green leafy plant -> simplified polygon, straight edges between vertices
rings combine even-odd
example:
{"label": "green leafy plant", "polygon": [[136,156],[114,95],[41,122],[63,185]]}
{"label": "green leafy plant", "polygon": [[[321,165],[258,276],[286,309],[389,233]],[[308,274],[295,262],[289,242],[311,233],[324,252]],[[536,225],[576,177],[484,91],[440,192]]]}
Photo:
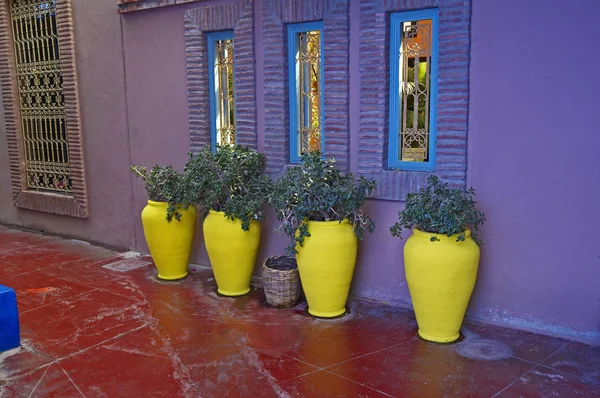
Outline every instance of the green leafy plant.
{"label": "green leafy plant", "polygon": [[472,187],[466,190],[450,188],[447,183],[443,183],[437,176],[431,175],[428,179],[428,185],[415,193],[408,194],[405,208],[398,213],[399,219],[390,229],[393,236],[400,237],[403,229],[411,229],[415,227],[424,232],[432,234],[430,241],[438,241],[436,234],[449,236],[457,234],[457,241],[464,241],[466,237],[465,233],[467,229],[471,230],[473,239],[478,243],[484,243],[478,239],[477,233],[478,229],[485,221],[485,215],[476,209],[475,192]]}
{"label": "green leafy plant", "polygon": [[147,167],[143,166],[131,165],[131,170],[135,176],[140,178],[144,181],[146,191],[150,200],[157,202],[168,202],[167,212],[166,217],[169,222],[174,218],[179,221],[182,215],[180,212],[181,208],[187,209],[188,205],[182,206],[182,201],[186,188],[186,183],[183,174],[175,170],[170,166],[155,165],[148,171]]}
{"label": "green leafy plant", "polygon": [[361,210],[369,195],[376,187],[376,183],[363,177],[355,178],[351,173],[345,174],[335,168],[333,159],[324,160],[318,150],[302,156],[302,163],[298,166],[290,167],[275,183],[270,200],[276,212],[278,220],[283,222],[277,230],[292,238],[293,242],[286,250],[291,254],[296,253],[296,245],[302,246],[305,238],[310,236],[308,229],[308,221],[340,221],[347,220],[351,223],[358,238],[362,238],[363,231],[373,232],[375,226],[373,220]]}
{"label": "green leafy plant", "polygon": [[231,220],[237,219],[241,221],[243,230],[249,230],[251,220],[258,220],[264,218],[262,207],[267,202],[272,184],[271,179],[264,174],[265,159],[264,155],[239,145],[217,145],[216,152],[212,152],[210,147],[205,147],[197,154],[191,154],[185,168],[184,172],[187,188],[181,200],[184,205],[192,205],[196,206],[201,217],[205,217],[210,210],[221,211]]}
{"label": "green leafy plant", "polygon": [[[416,91],[415,76],[415,67],[408,67],[406,73],[406,81],[404,84],[404,96],[405,94],[407,99],[406,120],[406,128],[413,128],[414,124],[415,108],[417,112],[417,128],[420,129],[425,128],[425,112],[427,105],[427,97],[424,95],[419,95],[415,105],[415,95]],[[427,63],[422,61],[419,65],[418,80],[418,92],[423,93],[427,92]]]}

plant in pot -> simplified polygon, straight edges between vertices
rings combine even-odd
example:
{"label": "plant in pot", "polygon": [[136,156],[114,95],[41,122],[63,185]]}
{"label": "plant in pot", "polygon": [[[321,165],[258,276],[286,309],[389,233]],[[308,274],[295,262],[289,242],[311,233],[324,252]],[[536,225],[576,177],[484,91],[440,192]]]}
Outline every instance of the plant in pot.
{"label": "plant in pot", "polygon": [[240,296],[249,292],[252,273],[254,269],[260,238],[261,227],[260,220],[264,218],[263,205],[267,202],[272,180],[264,174],[265,155],[238,145],[217,146],[215,153],[209,147],[205,147],[197,154],[191,154],[184,172],[190,188],[182,203],[196,206],[200,216],[204,218],[203,227],[205,244],[218,287],[218,293],[227,296]]}
{"label": "plant in pot", "polygon": [[189,274],[187,270],[196,223],[196,213],[193,207],[181,204],[186,190],[186,183],[183,175],[169,166],[155,165],[149,172],[145,166],[132,165],[131,169],[134,175],[143,179],[148,196],[148,202],[141,214],[144,235],[151,255],[158,272],[158,278],[165,280],[175,280],[183,278]]}
{"label": "plant in pot", "polygon": [[334,166],[334,159],[324,160],[317,151],[303,155],[301,165],[290,167],[275,183],[271,197],[271,201],[279,220],[283,222],[277,229],[292,238],[292,244],[287,249],[290,254],[296,254],[301,282],[309,307],[309,313],[318,317],[330,318],[344,314],[357,254],[357,239],[362,238],[363,231],[373,232],[375,225],[371,218],[360,210],[376,186],[375,182],[362,177],[356,179],[351,173],[344,174]]}
{"label": "plant in pot", "polygon": [[391,228],[392,235],[401,238],[402,229],[412,230],[412,234],[408,239],[404,247],[404,261],[407,281],[419,329],[418,334],[425,340],[442,343],[448,343],[459,339],[459,332],[476,280],[480,254],[477,233],[478,229],[485,221],[485,215],[476,209],[475,194],[473,187],[467,190],[451,188],[433,174],[428,179],[428,185],[417,192],[407,195],[405,209],[399,212],[399,220]]}

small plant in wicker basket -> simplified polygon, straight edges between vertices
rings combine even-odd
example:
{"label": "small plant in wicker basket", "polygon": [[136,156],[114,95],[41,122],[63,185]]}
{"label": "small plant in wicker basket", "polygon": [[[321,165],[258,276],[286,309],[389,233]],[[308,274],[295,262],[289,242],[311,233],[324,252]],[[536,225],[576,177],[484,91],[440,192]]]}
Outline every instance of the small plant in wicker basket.
{"label": "small plant in wicker basket", "polygon": [[268,303],[273,306],[283,308],[289,308],[295,306],[299,298],[301,288],[296,260],[292,257],[284,256],[268,257],[263,266],[263,286],[266,298]]}

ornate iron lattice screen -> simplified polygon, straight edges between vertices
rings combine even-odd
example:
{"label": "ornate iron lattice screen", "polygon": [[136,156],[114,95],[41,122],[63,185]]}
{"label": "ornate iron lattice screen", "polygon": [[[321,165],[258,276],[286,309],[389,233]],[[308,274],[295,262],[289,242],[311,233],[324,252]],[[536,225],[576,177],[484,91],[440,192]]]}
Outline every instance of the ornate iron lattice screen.
{"label": "ornate iron lattice screen", "polygon": [[317,30],[313,31],[301,32],[297,34],[297,54],[296,58],[297,94],[297,114],[299,150],[299,155],[315,150],[321,149],[322,120],[322,110],[321,91],[322,85],[321,52],[321,32]]}
{"label": "ornate iron lattice screen", "polygon": [[216,112],[216,139],[218,144],[229,144],[234,145],[236,141],[235,109],[234,90],[234,48],[233,39],[223,39],[221,40],[215,40],[215,64],[214,68],[215,78]]}
{"label": "ornate iron lattice screen", "polygon": [[55,15],[56,9],[56,1],[28,0],[10,0],[10,10],[13,35],[23,141],[24,146],[26,181],[29,189],[54,191],[70,193],[72,189],[69,161],[69,153],[66,132],[62,74],[59,57],[58,34]]}
{"label": "ornate iron lattice screen", "polygon": [[403,22],[402,26],[400,54],[401,99],[400,106],[400,147],[401,161],[416,162],[428,161],[430,140],[430,104],[431,82],[432,36],[432,20],[420,20],[409,22]]}

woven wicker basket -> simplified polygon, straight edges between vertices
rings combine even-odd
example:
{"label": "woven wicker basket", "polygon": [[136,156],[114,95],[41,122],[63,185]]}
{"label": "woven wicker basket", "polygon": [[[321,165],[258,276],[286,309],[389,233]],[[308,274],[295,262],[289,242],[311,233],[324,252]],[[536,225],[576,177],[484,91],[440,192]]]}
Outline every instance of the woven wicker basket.
{"label": "woven wicker basket", "polygon": [[[263,265],[263,286],[267,302],[274,307],[287,308],[295,306],[299,298],[300,292],[300,284],[298,271],[295,258],[286,256],[278,256],[268,258]],[[285,264],[289,267],[293,267],[293,269],[287,270],[278,270],[270,267],[276,267],[281,264]]]}

